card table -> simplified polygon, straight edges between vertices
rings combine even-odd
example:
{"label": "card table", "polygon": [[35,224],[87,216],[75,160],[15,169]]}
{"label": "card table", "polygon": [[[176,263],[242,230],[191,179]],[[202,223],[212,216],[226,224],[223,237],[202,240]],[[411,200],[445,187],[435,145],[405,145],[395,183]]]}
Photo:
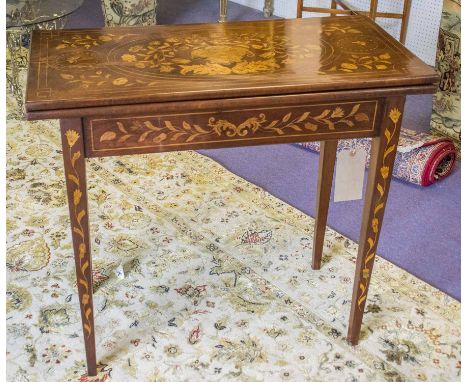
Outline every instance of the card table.
{"label": "card table", "polygon": [[88,375],[97,375],[92,288],[92,271],[85,164],[87,158],[173,151],[301,142],[319,140],[321,144],[313,251],[311,264],[313,269],[320,268],[338,139],[372,137],[372,146],[349,320],[348,341],[355,346],[358,342],[372,270],[389,190],[406,95],[435,92],[436,72],[369,19],[362,16],[348,16],[287,20],[266,20],[246,22],[119,28],[33,31],[26,99],[27,119],[60,119],[64,164]]}

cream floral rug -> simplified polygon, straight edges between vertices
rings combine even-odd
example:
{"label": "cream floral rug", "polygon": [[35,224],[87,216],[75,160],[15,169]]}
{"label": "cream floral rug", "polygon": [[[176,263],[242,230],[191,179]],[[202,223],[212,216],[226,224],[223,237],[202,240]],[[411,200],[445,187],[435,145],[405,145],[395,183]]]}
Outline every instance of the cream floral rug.
{"label": "cream floral rug", "polygon": [[[192,152],[88,160],[88,174],[93,254],[97,351],[100,371],[98,378],[86,377],[83,346],[57,121],[24,122],[19,120],[10,106],[7,127],[7,379],[14,382],[41,381],[144,381],[456,381],[460,379],[460,303],[380,258],[377,259],[365,316],[361,343],[353,349],[345,341],[357,245],[333,230],[327,230],[324,264],[320,271],[310,270],[313,219],[235,175],[210,159]],[[117,276],[120,266],[124,271],[124,278]]]}

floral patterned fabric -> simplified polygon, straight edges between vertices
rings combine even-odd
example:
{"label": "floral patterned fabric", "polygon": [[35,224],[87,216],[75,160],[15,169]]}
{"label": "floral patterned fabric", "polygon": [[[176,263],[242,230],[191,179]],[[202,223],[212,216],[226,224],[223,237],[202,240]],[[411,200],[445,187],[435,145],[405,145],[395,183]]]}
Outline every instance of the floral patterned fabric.
{"label": "floral patterned fabric", "polygon": [[101,4],[104,16],[106,26],[110,27],[117,26],[156,25],[157,5],[157,0],[101,0]]}
{"label": "floral patterned fabric", "polygon": [[[409,182],[417,185],[428,186],[442,179],[451,174],[456,163],[457,153],[456,147],[451,139],[438,137],[425,133],[419,133],[415,131],[402,128],[399,140],[397,153],[393,172],[393,176],[401,180]],[[341,140],[338,145],[338,151],[362,149],[367,153],[367,167],[370,161],[371,141],[370,137],[357,139]],[[297,144],[301,147],[318,152],[320,151],[320,142],[308,142]]]}
{"label": "floral patterned fabric", "polygon": [[440,28],[436,58],[436,69],[440,76],[438,88],[433,100],[433,111],[431,121],[431,131],[435,134],[446,136],[452,138],[460,151],[461,141],[461,4],[460,0],[444,0]]}
{"label": "floral patterned fabric", "polygon": [[87,378],[65,189],[58,121],[21,122],[10,103],[7,113],[7,380],[18,382],[54,381],[69,382],[146,381],[456,381],[460,379],[460,306],[458,302],[381,258],[377,258],[365,315],[360,344],[353,348],[346,343],[346,337],[357,245],[331,229],[327,230],[323,266],[318,272],[311,269],[313,219],[228,171],[210,159],[191,151],[174,153],[88,160],[87,166],[92,242],[96,337],[99,374],[97,378]]}

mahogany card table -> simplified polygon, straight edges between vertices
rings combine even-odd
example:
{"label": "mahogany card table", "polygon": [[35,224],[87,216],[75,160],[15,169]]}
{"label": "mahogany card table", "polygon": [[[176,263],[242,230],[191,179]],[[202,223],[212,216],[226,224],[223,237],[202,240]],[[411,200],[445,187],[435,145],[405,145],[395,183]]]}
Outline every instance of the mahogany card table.
{"label": "mahogany card table", "polygon": [[312,269],[320,268],[338,139],[373,137],[349,322],[348,341],[353,345],[357,344],[389,189],[406,95],[434,92],[437,79],[435,72],[369,19],[362,16],[350,16],[288,20],[267,20],[248,22],[119,28],[34,31],[32,37],[26,103],[27,119],[60,119],[64,164],[88,374],[96,376],[96,360],[92,289],[92,270],[85,166],[86,158],[172,151],[300,142],[319,140],[321,145]]}

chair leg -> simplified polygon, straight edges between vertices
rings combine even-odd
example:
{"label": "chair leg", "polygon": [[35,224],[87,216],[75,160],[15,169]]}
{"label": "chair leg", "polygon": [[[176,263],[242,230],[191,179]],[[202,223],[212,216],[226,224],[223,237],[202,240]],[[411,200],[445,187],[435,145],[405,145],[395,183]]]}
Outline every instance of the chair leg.
{"label": "chair leg", "polygon": [[304,2],[304,0],[298,0],[297,5],[297,18],[302,18]]}
{"label": "chair leg", "polygon": [[371,0],[370,6],[369,17],[374,21],[375,21],[377,12],[378,4],[378,0]]}
{"label": "chair leg", "polygon": [[[337,9],[337,4],[336,0],[331,0],[331,4],[330,8],[333,9]],[[331,17],[335,17],[337,15],[332,13],[331,14],[330,13]]]}
{"label": "chair leg", "polygon": [[228,0],[220,0],[220,15],[219,22],[222,23],[227,21],[227,16]]}
{"label": "chair leg", "polygon": [[400,38],[400,42],[405,45],[406,39],[409,19],[411,6],[411,0],[404,0],[404,5],[402,15],[401,27]]}
{"label": "chair leg", "polygon": [[314,232],[313,255],[312,268],[316,270],[320,269],[328,213],[330,197],[331,192],[338,140],[332,140],[330,141],[321,141],[320,146],[319,171],[317,185],[316,205],[315,228]]}

